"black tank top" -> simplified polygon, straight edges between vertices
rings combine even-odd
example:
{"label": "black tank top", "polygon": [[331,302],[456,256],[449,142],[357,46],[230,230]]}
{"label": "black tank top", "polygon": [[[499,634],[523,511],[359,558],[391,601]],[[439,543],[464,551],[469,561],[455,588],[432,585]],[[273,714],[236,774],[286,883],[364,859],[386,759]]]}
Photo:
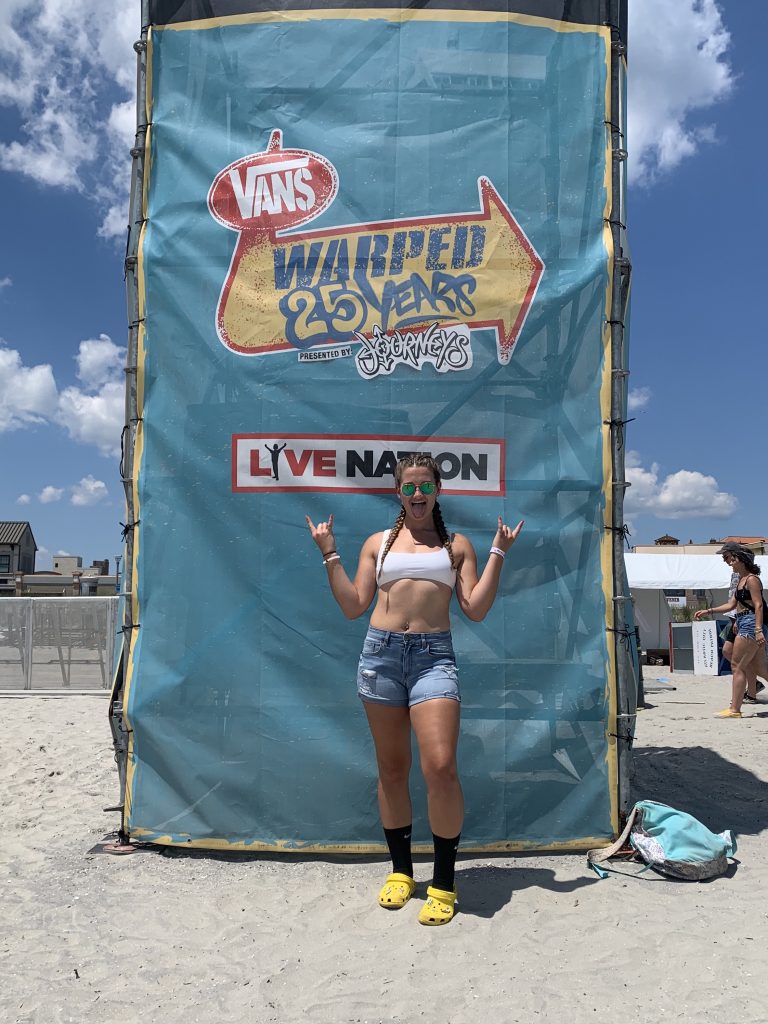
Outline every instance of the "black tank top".
{"label": "black tank top", "polygon": [[[741,588],[737,588],[734,595],[738,603],[749,610],[754,613],[755,609],[751,594],[746,584],[749,578],[755,574],[749,574],[744,580],[745,585]],[[762,600],[764,617],[768,611],[768,607],[764,598]],[[762,586],[760,583],[761,589],[762,593]]]}

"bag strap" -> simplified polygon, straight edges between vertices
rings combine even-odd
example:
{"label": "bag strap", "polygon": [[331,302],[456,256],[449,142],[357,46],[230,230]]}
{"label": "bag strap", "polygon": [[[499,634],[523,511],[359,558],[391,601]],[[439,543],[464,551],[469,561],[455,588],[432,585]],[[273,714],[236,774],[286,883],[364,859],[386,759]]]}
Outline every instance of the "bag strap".
{"label": "bag strap", "polygon": [[587,861],[589,866],[602,878],[606,877],[606,872],[599,865],[615,856],[627,842],[638,811],[637,803],[631,811],[624,829],[614,843],[606,847],[593,849],[587,852]]}

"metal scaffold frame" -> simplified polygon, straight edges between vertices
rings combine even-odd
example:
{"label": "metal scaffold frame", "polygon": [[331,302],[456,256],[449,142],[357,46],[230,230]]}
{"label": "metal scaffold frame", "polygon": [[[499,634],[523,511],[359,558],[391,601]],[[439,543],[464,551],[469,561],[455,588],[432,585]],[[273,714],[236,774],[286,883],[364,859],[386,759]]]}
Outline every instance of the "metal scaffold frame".
{"label": "metal scaffold frame", "polygon": [[622,65],[626,58],[626,33],[627,0],[610,0],[608,20],[611,29],[610,104],[608,124],[611,140],[611,208],[609,217],[613,252],[610,319],[611,411],[609,423],[611,444],[612,492],[610,496],[613,578],[613,627],[612,632],[617,678],[617,725],[615,737],[617,742],[619,809],[623,821],[629,810],[631,761],[637,709],[638,682],[631,653],[636,640],[631,616],[627,616],[627,606],[631,600],[624,559],[625,526],[624,521],[624,497],[626,488],[624,434],[626,419],[626,383],[629,372],[627,364],[626,323],[631,271],[631,263],[625,252],[626,244],[625,186],[627,153],[624,131],[625,120]]}
{"label": "metal scaffold frame", "polygon": [[109,709],[109,715],[120,782],[119,807],[124,814],[119,834],[120,841],[127,843],[128,837],[124,830],[128,738],[123,703],[125,672],[140,624],[134,618],[136,582],[134,568],[135,528],[138,523],[134,458],[137,437],[142,426],[139,411],[138,353],[143,327],[143,312],[141,306],[139,272],[139,252],[145,225],[144,206],[145,166],[148,159],[149,129],[147,98],[147,54],[149,27],[149,1],[141,0],[141,37],[133,44],[137,57],[137,94],[135,139],[130,152],[132,160],[129,206],[129,218],[124,270],[128,319],[128,339],[126,365],[125,423],[122,431],[120,473],[126,500],[126,518],[123,531],[124,548],[122,589],[123,597],[122,652],[117,664]]}

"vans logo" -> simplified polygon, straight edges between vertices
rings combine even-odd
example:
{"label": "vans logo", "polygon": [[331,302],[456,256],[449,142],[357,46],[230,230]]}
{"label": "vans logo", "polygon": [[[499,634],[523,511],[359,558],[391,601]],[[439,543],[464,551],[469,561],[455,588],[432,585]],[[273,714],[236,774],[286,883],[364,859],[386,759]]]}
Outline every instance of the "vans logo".
{"label": "vans logo", "polygon": [[283,149],[281,132],[273,131],[266,152],[253,154],[236,161],[219,172],[209,191],[208,204],[211,215],[223,225],[242,232],[260,231],[270,233],[304,224],[322,213],[335,198],[338,188],[338,175],[332,164],[320,155],[305,150]]}
{"label": "vans logo", "polygon": [[232,441],[232,490],[236,492],[330,492],[391,493],[394,487],[394,472],[397,460],[407,454],[421,452],[429,454],[435,459],[441,472],[443,493],[451,494],[503,496],[505,492],[505,444],[504,439],[401,436],[330,435],[270,434],[233,434]]}

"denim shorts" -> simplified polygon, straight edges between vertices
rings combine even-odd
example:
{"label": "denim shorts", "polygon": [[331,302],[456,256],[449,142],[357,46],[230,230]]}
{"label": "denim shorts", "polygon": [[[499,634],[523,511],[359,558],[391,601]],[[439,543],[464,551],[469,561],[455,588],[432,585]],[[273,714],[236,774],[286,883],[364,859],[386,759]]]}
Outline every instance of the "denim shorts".
{"label": "denim shorts", "polygon": [[[736,615],[735,626],[737,635],[744,636],[753,640],[755,639],[756,621],[754,613],[745,613]],[[764,624],[761,632],[768,642],[768,628]]]}
{"label": "denim shorts", "polygon": [[450,631],[431,633],[413,633],[391,632],[369,627],[360,657],[357,676],[358,695],[365,702],[397,707],[408,707],[434,698],[447,698],[460,702],[459,684]]}

